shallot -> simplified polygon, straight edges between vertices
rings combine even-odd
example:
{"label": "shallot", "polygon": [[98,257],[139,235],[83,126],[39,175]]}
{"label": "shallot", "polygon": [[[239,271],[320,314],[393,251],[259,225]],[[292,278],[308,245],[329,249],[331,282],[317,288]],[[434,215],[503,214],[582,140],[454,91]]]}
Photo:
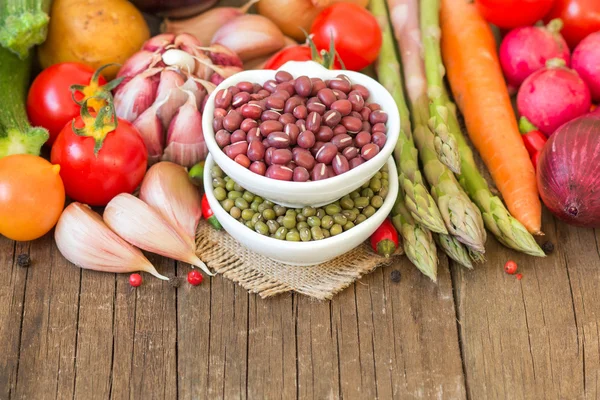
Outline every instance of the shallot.
{"label": "shallot", "polygon": [[125,241],[109,228],[98,214],[91,210],[89,206],[75,202],[67,206],[60,218],[56,226],[54,235],[57,246],[62,255],[70,262],[84,269],[115,273],[126,273],[138,271],[145,271],[160,279],[168,280],[168,278],[158,273],[154,267],[141,251]]}
{"label": "shallot", "polygon": [[594,228],[600,227],[600,163],[600,116],[594,115],[587,115],[569,122],[559,128],[550,138],[542,151],[538,162],[537,175],[538,188],[542,199],[547,208],[558,218],[572,225]]}
{"label": "shallot", "polygon": [[543,133],[549,136],[559,127],[563,124],[588,112],[591,106],[590,91],[579,75],[573,70],[565,67],[564,60],[552,59],[547,62],[546,67],[535,72],[526,79],[519,90],[517,97],[517,106],[519,114],[525,117]]}
{"label": "shallot", "polygon": [[207,153],[201,126],[201,115],[206,98],[218,84],[228,77],[242,70],[242,62],[235,52],[225,46],[216,44],[206,47],[191,34],[180,34],[164,33],[149,39],[138,53],[134,54],[122,67],[116,77],[124,79],[115,90],[115,107],[118,116],[133,123],[139,131],[147,147],[149,165],[164,159],[189,167],[204,159]]}

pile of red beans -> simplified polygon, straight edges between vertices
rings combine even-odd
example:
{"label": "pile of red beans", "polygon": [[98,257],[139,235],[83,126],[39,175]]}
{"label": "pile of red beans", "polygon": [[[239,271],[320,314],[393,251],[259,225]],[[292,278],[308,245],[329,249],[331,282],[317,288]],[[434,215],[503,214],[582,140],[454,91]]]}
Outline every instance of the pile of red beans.
{"label": "pile of red beans", "polygon": [[217,143],[227,156],[255,173],[274,179],[299,182],[320,180],[342,174],[373,158],[385,144],[387,115],[376,103],[366,104],[370,94],[367,88],[358,84],[353,84],[346,75],[338,75],[335,79],[325,80],[303,76],[294,79],[288,72],[278,71],[274,80],[269,80],[262,85],[249,82],[241,82],[234,86],[221,90],[216,94],[213,126]]}

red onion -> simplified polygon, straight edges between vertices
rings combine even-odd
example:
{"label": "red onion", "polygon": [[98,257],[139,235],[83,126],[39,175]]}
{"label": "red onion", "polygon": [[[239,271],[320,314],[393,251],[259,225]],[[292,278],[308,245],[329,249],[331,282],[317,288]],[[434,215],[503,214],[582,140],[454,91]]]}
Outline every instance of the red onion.
{"label": "red onion", "polygon": [[547,208],[558,218],[572,225],[595,228],[600,227],[600,115],[589,114],[571,121],[560,127],[549,139],[542,152],[538,162],[537,173],[538,188],[542,199]]}

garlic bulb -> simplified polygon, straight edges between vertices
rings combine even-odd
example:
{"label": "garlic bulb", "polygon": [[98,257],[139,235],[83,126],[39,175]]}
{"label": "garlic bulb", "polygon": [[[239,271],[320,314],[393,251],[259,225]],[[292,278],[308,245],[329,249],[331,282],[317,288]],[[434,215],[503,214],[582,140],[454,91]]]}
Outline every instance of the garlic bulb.
{"label": "garlic bulb", "polygon": [[[181,127],[193,126],[201,116],[201,106],[214,87],[228,77],[242,70],[242,62],[235,52],[221,45],[205,47],[190,34],[180,34],[164,33],[156,36],[148,40],[140,51],[132,56],[122,67],[116,77],[124,79],[114,91],[115,108],[118,117],[133,123],[139,131],[147,147],[150,165],[163,159],[170,160],[189,167],[206,158],[206,153],[201,125],[192,132],[180,131]],[[184,121],[183,115],[189,116],[194,120]],[[173,122],[175,115],[181,115],[176,124]],[[195,101],[190,101],[189,92],[195,97]],[[190,108],[195,104],[195,109]]]}
{"label": "garlic bulb", "polygon": [[189,263],[200,268],[209,275],[213,276],[206,265],[196,256],[194,249],[190,247],[189,243],[178,229],[173,226],[156,210],[138,198],[129,194],[123,193],[112,199],[106,207],[103,217],[106,224],[121,237],[131,244],[144,250],[170,258]]}
{"label": "garlic bulb", "polygon": [[171,225],[178,229],[191,248],[195,250],[196,246],[195,241],[196,230],[202,214],[201,209],[201,199],[198,189],[190,180],[185,168],[171,162],[162,161],[152,166],[147,172],[142,183],[139,195],[140,199],[160,213]]}
{"label": "garlic bulb", "polygon": [[145,271],[160,279],[168,280],[168,278],[158,273],[154,267],[141,251],[131,245],[121,238],[106,225],[98,214],[91,210],[89,206],[75,202],[69,205],[63,212],[56,226],[54,235],[57,246],[62,255],[70,262],[82,268],[87,269],[115,273],[126,273],[140,271]]}

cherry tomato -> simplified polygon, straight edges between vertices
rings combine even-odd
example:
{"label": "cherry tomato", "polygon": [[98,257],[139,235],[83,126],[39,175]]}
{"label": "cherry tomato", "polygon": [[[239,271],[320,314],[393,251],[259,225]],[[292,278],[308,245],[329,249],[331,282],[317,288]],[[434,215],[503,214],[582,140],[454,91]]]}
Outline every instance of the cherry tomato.
{"label": "cherry tomato", "polygon": [[378,22],[370,12],[353,3],[336,3],[323,10],[314,21],[311,30],[314,43],[318,49],[328,49],[332,36],[335,48],[347,70],[359,71],[371,64],[377,58],[382,42],[382,35]]}
{"label": "cherry tomato", "polygon": [[[42,71],[33,82],[30,88],[27,99],[27,111],[30,122],[35,126],[40,126],[48,129],[50,136],[47,144],[51,146],[64,126],[80,114],[80,106],[73,101],[70,85],[89,85],[94,74],[94,70],[90,67],[79,63],[67,62],[53,65]],[[99,75],[97,84],[102,85],[106,83],[103,77]],[[76,97],[79,101],[85,96],[81,93],[77,93]]]}
{"label": "cherry tomato", "polygon": [[[67,124],[62,130],[52,148],[51,157],[52,163],[61,165],[60,174],[64,182],[67,195],[74,200],[94,206],[104,206],[114,197],[121,193],[132,193],[141,182],[144,176],[148,157],[146,147],[137,129],[126,120],[118,119],[116,129],[108,132],[101,143],[99,150],[95,153],[96,141],[94,137],[77,135],[74,131],[71,124]],[[85,123],[81,116],[75,120],[75,129],[81,129],[85,126],[91,127],[95,123],[91,121]]]}
{"label": "cherry tomato", "polygon": [[[268,69],[275,70],[279,68],[288,61],[308,61],[312,60],[312,55],[310,47],[307,45],[297,45],[284,48],[267,60],[264,66],[264,69]],[[333,62],[332,69],[341,69],[342,67],[338,60],[336,58]],[[320,62],[323,60],[314,60]]]}
{"label": "cherry tomato", "polygon": [[24,154],[22,155],[12,155],[0,159],[0,234],[17,241],[27,241],[36,239],[47,233],[57,222],[63,210],[65,201],[65,190],[59,173],[60,167],[52,164],[43,158],[31,155]]}
{"label": "cherry tomato", "polygon": [[559,18],[563,21],[564,25],[560,32],[567,42],[571,50],[582,40],[589,34],[600,30],[600,0],[555,0],[554,5],[544,20],[548,21],[555,18]]}
{"label": "cherry tomato", "polygon": [[474,0],[477,8],[484,18],[489,22],[503,29],[510,29],[522,26],[532,25],[543,18],[551,9],[554,0]]}

